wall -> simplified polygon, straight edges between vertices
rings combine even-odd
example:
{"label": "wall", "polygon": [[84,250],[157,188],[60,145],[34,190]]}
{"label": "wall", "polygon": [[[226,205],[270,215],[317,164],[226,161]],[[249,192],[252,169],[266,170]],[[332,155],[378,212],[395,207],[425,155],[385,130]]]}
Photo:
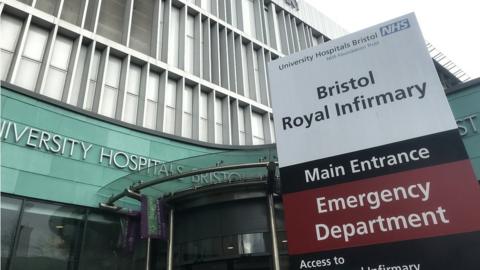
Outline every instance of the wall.
{"label": "wall", "polygon": [[477,179],[480,179],[480,99],[480,79],[476,79],[452,89],[447,90],[447,96],[456,120],[459,127],[459,131],[461,135],[469,156],[472,162]]}
{"label": "wall", "polygon": [[[2,192],[67,203],[97,207],[97,203],[105,199],[95,194],[101,187],[120,177],[137,171],[133,162],[128,165],[135,170],[117,168],[113,161],[110,165],[108,154],[113,153],[122,153],[117,156],[118,165],[123,166],[125,161],[123,153],[137,156],[137,165],[140,156],[164,162],[210,153],[218,152],[221,150],[176,141],[171,139],[154,136],[112,124],[77,113],[63,109],[1,87],[1,188]],[[63,138],[68,138],[64,151],[53,151],[59,149],[53,141],[55,134],[63,149]],[[91,145],[84,158],[80,141],[84,143],[84,149]],[[77,140],[70,155],[71,145],[70,139]],[[43,135],[44,142],[40,143],[42,130],[51,135]],[[100,161],[102,148],[105,154]],[[18,142],[15,138],[15,127]],[[38,129],[32,132],[30,128]]]}

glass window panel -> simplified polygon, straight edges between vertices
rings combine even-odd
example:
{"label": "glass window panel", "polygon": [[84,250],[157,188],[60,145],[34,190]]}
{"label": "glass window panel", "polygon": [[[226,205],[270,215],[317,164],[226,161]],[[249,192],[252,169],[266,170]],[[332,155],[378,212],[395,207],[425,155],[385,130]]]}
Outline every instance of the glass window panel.
{"label": "glass window panel", "polygon": [[66,72],[61,70],[56,69],[51,67],[48,72],[48,73],[44,90],[43,89],[43,94],[52,98],[59,100],[61,100],[65,83],[66,76]]}
{"label": "glass window panel", "polygon": [[208,120],[204,118],[202,118],[200,119],[199,128],[200,133],[199,135],[199,139],[202,141],[208,141]]}
{"label": "glass window panel", "polygon": [[93,108],[93,102],[95,91],[96,86],[96,82],[94,81],[90,81],[88,91],[86,94],[85,108],[88,110],[92,110]]}
{"label": "glass window panel", "polygon": [[218,123],[216,123],[215,128],[215,143],[220,144],[224,143],[223,142],[223,125]]}
{"label": "glass window panel", "polygon": [[192,130],[193,120],[192,115],[188,113],[184,113],[183,115],[182,128],[182,135],[183,137],[192,138]]}
{"label": "glass window panel", "polygon": [[159,81],[160,79],[158,74],[154,73],[151,72],[149,75],[148,90],[147,88],[146,96],[148,100],[157,101],[158,101],[158,97]]}
{"label": "glass window panel", "polygon": [[239,144],[241,145],[245,145],[246,143],[246,133],[244,132],[240,132],[239,137]]}
{"label": "glass window panel", "polygon": [[243,86],[244,84],[244,95],[245,97],[249,97],[249,79],[248,74],[249,68],[248,70],[247,51],[247,45],[242,43],[241,50],[242,64],[243,82],[244,80]]}
{"label": "glass window panel", "polygon": [[90,79],[92,80],[96,80],[98,75],[99,68],[101,56],[102,52],[99,50],[95,50],[94,56],[93,59],[91,66]]}
{"label": "glass window panel", "polygon": [[267,252],[263,233],[252,233],[250,234],[246,234],[240,235],[241,239],[240,250],[241,254],[246,254],[263,253]]}
{"label": "glass window panel", "polygon": [[88,220],[86,225],[85,240],[80,254],[79,267],[80,270],[95,270],[112,269],[121,270],[132,269],[130,259],[131,261],[131,254],[129,254],[127,248],[122,248],[122,232],[127,229],[126,226],[127,224],[125,220],[117,216],[104,214],[101,215],[94,213],[88,215]]}
{"label": "glass window panel", "polygon": [[31,25],[29,29],[26,42],[23,53],[23,56],[38,61],[42,61],[48,37],[48,31],[35,25]]}
{"label": "glass window panel", "polygon": [[256,38],[255,33],[256,35],[255,26],[255,20],[254,5],[254,1],[252,0],[248,0],[246,1],[242,1],[243,6],[244,24],[244,29],[246,33]]}
{"label": "glass window panel", "polygon": [[52,56],[50,64],[60,69],[67,70],[73,44],[73,41],[64,37],[60,36],[57,36],[52,54]]}
{"label": "glass window panel", "polygon": [[183,98],[183,111],[188,113],[192,114],[193,110],[193,88],[187,85],[186,85],[184,89]]}
{"label": "glass window panel", "polygon": [[14,234],[17,227],[18,218],[21,206],[21,200],[2,196],[1,199],[1,269],[6,269],[7,258],[8,259],[10,255],[10,249],[13,243],[14,239]]}
{"label": "glass window panel", "polygon": [[165,111],[164,126],[164,132],[172,134],[174,134],[175,130],[175,110],[174,108],[166,107]]}
{"label": "glass window panel", "polygon": [[13,53],[3,51],[2,49],[0,52],[0,79],[5,81],[8,73],[12,58],[13,58]]}
{"label": "glass window panel", "polygon": [[202,8],[208,12],[211,13],[212,1],[213,0],[201,0],[201,8]]}
{"label": "glass window panel", "polygon": [[[206,259],[218,257],[222,255],[222,245],[221,238],[211,238],[209,239],[205,239],[198,241],[198,256],[202,259]],[[217,270],[219,268],[207,268],[209,269],[213,269]]]}
{"label": "glass window panel", "polygon": [[106,76],[105,83],[110,86],[115,88],[119,88],[121,70],[122,62],[120,58],[114,57],[111,56],[108,62],[108,66]]}
{"label": "glass window panel", "polygon": [[187,17],[186,31],[185,58],[185,70],[190,73],[193,73],[194,69],[194,43],[195,39],[194,30],[195,21],[193,16],[189,15]]}
{"label": "glass window panel", "polygon": [[145,120],[145,124],[144,122],[145,127],[152,129],[156,129],[156,123],[157,107],[157,103],[153,101],[149,100],[147,100],[146,105]]}
{"label": "glass window panel", "polygon": [[102,103],[100,107],[100,114],[113,118],[115,115],[118,92],[118,89],[113,88],[105,85],[102,99]]}
{"label": "glass window panel", "polygon": [[77,105],[80,90],[81,84],[83,78],[82,77],[84,72],[86,59],[87,52],[87,48],[86,46],[82,46],[80,50],[80,53],[77,65],[75,72],[73,88],[69,98],[68,103],[73,105]]}
{"label": "glass window panel", "polygon": [[253,58],[254,70],[254,75],[255,87],[256,99],[259,103],[261,101],[260,84],[259,70],[258,59],[259,53],[263,53],[260,51],[256,51],[255,49]]}
{"label": "glass window panel", "polygon": [[164,20],[165,8],[164,10],[165,5],[165,1],[160,1],[159,4],[159,10],[161,11],[159,15],[160,19],[159,30],[158,28],[159,34],[159,42],[157,42],[157,50],[159,53],[159,58],[162,51],[162,46],[163,42],[161,42],[163,39],[163,32]]}
{"label": "glass window panel", "polygon": [[221,124],[223,123],[223,118],[222,107],[223,109],[222,99],[217,97],[216,99],[215,97],[215,122]]}
{"label": "glass window panel", "polygon": [[241,132],[245,132],[245,107],[239,107],[238,115],[239,129]]}
{"label": "glass window panel", "polygon": [[207,119],[208,119],[208,94],[204,92],[201,92],[200,101],[200,117]]}
{"label": "glass window panel", "polygon": [[150,1],[134,1],[134,5],[133,9],[131,31],[130,47],[141,52],[146,54],[150,54],[150,47],[152,35],[152,23],[153,19],[154,5],[155,1],[148,0]]}
{"label": "glass window panel", "polygon": [[180,12],[178,8],[172,7],[171,11],[170,26],[170,35],[169,44],[168,63],[174,66],[178,67],[179,49],[179,35],[180,27],[179,29],[180,19]]}
{"label": "glass window panel", "polygon": [[253,135],[258,137],[263,138],[264,137],[263,126],[263,122],[262,115],[254,112],[252,114],[252,123]]}
{"label": "glass window panel", "polygon": [[223,252],[224,256],[228,256],[237,255],[239,254],[238,243],[237,235],[232,235],[230,236],[224,236],[222,240],[222,242]]}
{"label": "glass window panel", "polygon": [[128,93],[126,97],[126,101],[124,115],[124,120],[129,123],[134,124],[136,123],[137,114],[138,106],[138,96],[133,95],[129,93]]}
{"label": "glass window panel", "polygon": [[19,69],[21,72],[22,76],[18,75],[16,76],[15,83],[19,86],[33,91],[35,87],[37,80],[40,68],[40,63],[35,61],[30,60],[27,58],[22,58],[20,62],[20,66]]}
{"label": "glass window panel", "polygon": [[176,92],[177,82],[173,80],[169,79],[167,83],[167,85],[165,101],[166,106],[173,108],[177,107],[176,106]]}
{"label": "glass window panel", "polygon": [[0,17],[0,21],[1,27],[0,26],[1,32],[0,36],[5,37],[9,38],[0,38],[0,48],[7,51],[14,52],[22,25],[22,21],[13,17],[4,14]]}
{"label": "glass window panel", "polygon": [[141,69],[140,67],[135,65],[131,65],[130,68],[128,82],[128,86],[127,91],[132,94],[137,95],[139,94],[141,77]]}
{"label": "glass window panel", "polygon": [[194,72],[194,58],[193,60],[194,54],[194,38],[186,36],[186,42],[185,47],[186,45],[185,52],[185,71],[192,73]]}
{"label": "glass window panel", "polygon": [[237,19],[237,0],[231,0],[231,4],[232,20],[232,25],[236,27],[237,27],[238,24]]}
{"label": "glass window panel", "polygon": [[24,211],[21,222],[21,229],[18,236],[18,245],[11,263],[11,269],[19,270],[28,269],[44,270],[57,269],[67,269],[74,261],[76,250],[79,246],[79,241],[82,230],[83,210],[64,206],[33,202],[25,202]]}
{"label": "glass window panel", "polygon": [[78,26],[80,26],[79,22],[80,22],[79,16],[82,14],[81,9],[81,7],[82,1],[74,0],[64,0],[63,6],[62,9],[61,19],[62,19]]}
{"label": "glass window panel", "polygon": [[35,5],[35,9],[36,8],[45,12],[49,14],[54,15],[55,10],[57,5],[58,5],[57,0],[37,0]]}
{"label": "glass window panel", "polygon": [[[96,13],[96,7],[98,3],[98,1],[89,1],[88,3],[87,12],[85,20],[85,28],[90,31],[93,31],[94,24]],[[76,0],[71,0],[74,1],[78,1]]]}
{"label": "glass window panel", "polygon": [[110,39],[116,42],[120,43],[122,38],[122,29],[124,20],[126,1],[122,0],[102,0],[97,32],[101,35]]}
{"label": "glass window panel", "polygon": [[253,140],[253,144],[263,144],[264,142],[264,135],[263,122],[263,116],[257,113],[252,113],[252,128]]}

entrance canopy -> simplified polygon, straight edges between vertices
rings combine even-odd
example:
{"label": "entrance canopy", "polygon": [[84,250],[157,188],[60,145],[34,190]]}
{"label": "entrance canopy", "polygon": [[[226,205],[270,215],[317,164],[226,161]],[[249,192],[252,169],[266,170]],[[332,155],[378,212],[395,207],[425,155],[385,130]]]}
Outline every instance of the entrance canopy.
{"label": "entrance canopy", "polygon": [[267,166],[277,162],[276,148],[272,145],[264,148],[241,150],[234,150],[203,155],[173,161],[165,163],[159,163],[136,172],[127,175],[115,180],[101,188],[96,194],[104,198],[100,206],[114,210],[126,209],[136,211],[140,209],[140,204],[138,200],[142,194],[156,198],[162,198],[182,191],[193,190],[203,187],[217,184],[234,183],[265,178],[267,174]]}

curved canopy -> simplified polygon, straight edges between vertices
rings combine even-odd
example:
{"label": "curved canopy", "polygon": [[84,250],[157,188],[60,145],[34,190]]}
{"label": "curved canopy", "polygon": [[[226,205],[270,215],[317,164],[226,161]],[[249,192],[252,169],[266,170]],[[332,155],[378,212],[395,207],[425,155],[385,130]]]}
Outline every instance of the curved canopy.
{"label": "curved canopy", "polygon": [[160,198],[180,192],[184,191],[221,183],[228,183],[242,181],[249,179],[258,179],[267,175],[267,165],[272,162],[277,162],[276,150],[273,145],[265,148],[244,150],[233,150],[197,156],[155,165],[134,173],[129,174],[113,181],[99,190],[97,194],[105,199],[103,206],[112,207],[112,209],[127,208],[131,210],[138,210],[140,205],[137,199],[140,193],[151,197]]}

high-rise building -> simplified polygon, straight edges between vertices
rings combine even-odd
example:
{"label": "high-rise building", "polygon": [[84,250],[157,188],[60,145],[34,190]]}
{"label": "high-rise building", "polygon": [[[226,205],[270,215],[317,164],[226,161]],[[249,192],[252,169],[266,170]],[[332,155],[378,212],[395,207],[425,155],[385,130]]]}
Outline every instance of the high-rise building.
{"label": "high-rise building", "polygon": [[[267,164],[276,160],[272,112],[266,68],[268,61],[323,43],[346,33],[342,28],[303,1],[278,0],[0,0],[1,33],[0,38],[1,119],[2,269],[286,269],[286,240],[280,196],[270,196],[275,186],[266,187]],[[168,218],[169,242],[150,238],[132,241],[132,213],[139,210],[139,195],[164,199],[170,208]],[[444,70],[440,70],[446,88],[460,81]]]}
{"label": "high-rise building", "polygon": [[115,0],[89,1],[32,0],[28,1],[5,1],[2,8],[2,80],[48,97],[113,119],[178,136],[211,143],[241,145],[274,143],[270,99],[265,65],[273,59],[319,44],[344,33],[341,28],[304,2],[288,1],[257,1],[209,0],[195,1]]}

